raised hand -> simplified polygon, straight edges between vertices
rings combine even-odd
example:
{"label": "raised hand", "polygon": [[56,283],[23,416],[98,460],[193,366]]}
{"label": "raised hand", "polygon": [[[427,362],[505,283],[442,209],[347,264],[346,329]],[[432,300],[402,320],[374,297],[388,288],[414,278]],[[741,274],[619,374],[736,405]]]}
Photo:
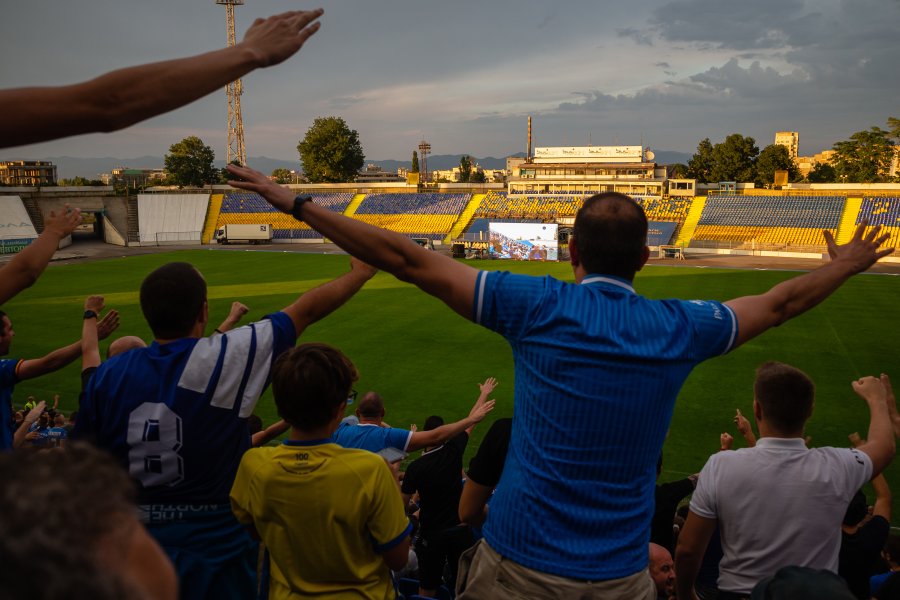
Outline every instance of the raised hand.
{"label": "raised hand", "polygon": [[876,378],[872,376],[866,376],[852,382],[852,388],[857,394],[869,403],[886,401],[887,394],[880,378]]}
{"label": "raised hand", "polygon": [[469,418],[473,419],[476,424],[481,421],[493,410],[495,403],[494,399],[486,402],[479,402],[474,405],[469,414]]}
{"label": "raised hand", "polygon": [[736,408],[736,414],[733,420],[735,423],[738,430],[742,435],[746,436],[748,432],[752,433],[751,425],[748,419],[744,416],[742,414],[740,410]]}
{"label": "raised hand", "polygon": [[730,450],[733,445],[733,436],[726,432],[720,434],[720,451]]}
{"label": "raised hand", "polygon": [[310,11],[292,11],[273,16],[265,19],[260,18],[256,19],[246,33],[240,44],[252,52],[258,67],[266,67],[278,64],[295,54],[302,47],[306,40],[318,31],[321,23],[315,21],[324,14],[322,8]]}
{"label": "raised hand", "polygon": [[286,213],[290,213],[294,205],[295,194],[288,189],[275,183],[262,173],[251,168],[230,164],[225,167],[236,178],[227,182],[233,187],[254,192],[262,196],[276,209]]}
{"label": "raised hand", "polygon": [[87,298],[84,303],[84,307],[85,311],[90,310],[94,311],[95,313],[99,313],[105,307],[104,296],[92,295]]}
{"label": "raised hand", "polygon": [[119,313],[115,310],[110,310],[97,324],[97,332],[98,340],[104,340],[114,331],[119,327]]}
{"label": "raised hand", "polygon": [[63,210],[58,213],[54,211],[50,211],[48,215],[44,216],[44,230],[49,231],[55,234],[61,239],[72,233],[82,222],[81,213],[79,208],[71,209],[69,204],[65,204]]}
{"label": "raised hand", "polygon": [[890,237],[889,232],[879,235],[882,229],[881,225],[876,226],[865,233],[869,221],[863,220],[858,226],[853,236],[849,242],[839,246],[831,233],[827,230],[823,232],[832,262],[842,262],[847,264],[855,274],[865,271],[880,259],[892,253],[894,248],[880,248]]}
{"label": "raised hand", "polygon": [[481,392],[481,396],[486,398],[495,389],[498,384],[497,380],[493,377],[489,377],[484,383],[478,384]]}

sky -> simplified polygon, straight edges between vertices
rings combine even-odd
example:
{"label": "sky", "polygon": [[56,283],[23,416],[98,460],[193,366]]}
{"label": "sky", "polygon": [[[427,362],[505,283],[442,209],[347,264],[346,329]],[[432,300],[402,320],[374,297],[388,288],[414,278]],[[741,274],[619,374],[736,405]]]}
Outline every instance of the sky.
{"label": "sky", "polygon": [[[541,0],[455,0],[341,0],[311,4],[274,0],[249,0],[235,10],[238,39],[254,19],[293,9],[323,7],[322,29],[286,63],[245,75],[242,101],[247,155],[297,160],[296,146],[316,117],[341,116],[358,133],[369,160],[407,159],[423,137],[435,153],[501,157],[526,150],[528,115],[533,116],[534,146],[643,145],[656,149],[692,153],[706,136],[714,143],[735,132],[754,137],[760,148],[772,143],[776,130],[800,131],[800,155],[810,155],[873,125],[884,127],[888,116],[900,117],[900,0]],[[225,9],[211,0],[79,0],[31,0],[5,6],[0,28],[4,60],[0,62],[0,86],[6,88],[76,83],[120,67],[198,54],[226,44]],[[58,156],[127,158],[164,155],[170,145],[191,134],[201,138],[225,159],[227,106],[224,88],[190,105],[118,132],[80,136],[0,151],[0,159]]]}

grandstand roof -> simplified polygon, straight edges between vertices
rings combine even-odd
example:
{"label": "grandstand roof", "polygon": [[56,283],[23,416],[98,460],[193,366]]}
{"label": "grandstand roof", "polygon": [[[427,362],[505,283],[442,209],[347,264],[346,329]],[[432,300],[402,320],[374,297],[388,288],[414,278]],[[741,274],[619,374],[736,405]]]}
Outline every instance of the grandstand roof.
{"label": "grandstand roof", "polygon": [[563,162],[556,163],[550,162],[532,163],[534,162],[527,162],[516,165],[516,168],[541,168],[561,166],[568,168],[581,167],[614,167],[618,168],[629,167],[648,167],[655,166],[655,163],[647,162],[585,162],[581,163]]}

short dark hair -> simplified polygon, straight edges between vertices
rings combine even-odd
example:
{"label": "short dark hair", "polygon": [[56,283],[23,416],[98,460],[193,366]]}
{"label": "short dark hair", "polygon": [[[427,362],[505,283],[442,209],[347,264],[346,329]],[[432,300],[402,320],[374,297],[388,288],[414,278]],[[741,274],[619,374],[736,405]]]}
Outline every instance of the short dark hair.
{"label": "short dark hair", "polygon": [[176,262],[161,266],[148,275],[141,284],[140,293],[140,302],[142,311],[155,337],[162,339],[173,339],[187,336],[196,322],[207,299],[206,282],[194,266],[185,262]]}
{"label": "short dark hair", "polygon": [[640,268],[644,250],[647,241],[648,223],[643,208],[629,196],[616,192],[605,192],[587,198],[577,213],[573,230],[574,240],[580,262],[588,273],[605,274],[617,276],[631,280]]}
{"label": "short dark hair", "polygon": [[5,333],[5,323],[3,322],[3,318],[7,316],[7,312],[6,314],[3,310],[0,310],[0,335],[4,335]]}
{"label": "short dark hair", "polygon": [[440,416],[436,415],[432,415],[427,418],[424,424],[423,431],[430,431],[439,427],[444,424],[444,419]]}
{"label": "short dark hair", "polygon": [[9,597],[113,599],[127,597],[141,597],[128,581],[102,564],[100,550],[119,551],[115,544],[126,543],[119,538],[126,530],[123,525],[133,518],[135,489],[133,481],[117,462],[104,452],[86,443],[74,441],[58,451],[5,453],[0,457],[0,478],[4,483],[0,491],[0,552],[5,567],[0,571],[0,588]]}
{"label": "short dark hair", "polygon": [[815,385],[807,375],[795,367],[779,362],[771,361],[763,364],[757,369],[754,387],[755,398],[761,406],[764,420],[780,432],[786,433],[801,429],[811,414],[815,395]]}
{"label": "short dark hair", "polygon": [[356,411],[362,416],[368,418],[377,418],[383,416],[384,412],[384,405],[383,400],[377,392],[371,391],[367,391],[360,400]]}
{"label": "short dark hair", "polygon": [[346,401],[352,386],[358,376],[355,366],[340,350],[322,343],[306,343],[285,352],[277,359],[273,368],[272,387],[278,414],[292,426],[302,431],[311,431],[327,425],[334,417],[336,408]]}

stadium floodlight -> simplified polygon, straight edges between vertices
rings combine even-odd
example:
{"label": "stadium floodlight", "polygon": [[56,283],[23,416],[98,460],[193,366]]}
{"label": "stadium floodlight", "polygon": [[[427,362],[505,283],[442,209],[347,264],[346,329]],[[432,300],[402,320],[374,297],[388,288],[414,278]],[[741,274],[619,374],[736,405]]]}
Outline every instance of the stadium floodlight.
{"label": "stadium floodlight", "polygon": [[427,154],[431,153],[431,145],[423,139],[418,145],[419,155],[421,157],[421,161],[422,182],[427,183],[428,181]]}
{"label": "stadium floodlight", "polygon": [[[242,81],[240,78],[225,85],[228,103],[227,152],[226,163],[238,162],[242,165],[246,165],[246,152],[245,148],[241,106]],[[234,46],[236,42],[235,33],[234,6],[244,4],[244,0],[215,0],[217,5],[225,5],[226,9],[227,41],[229,47]]]}

